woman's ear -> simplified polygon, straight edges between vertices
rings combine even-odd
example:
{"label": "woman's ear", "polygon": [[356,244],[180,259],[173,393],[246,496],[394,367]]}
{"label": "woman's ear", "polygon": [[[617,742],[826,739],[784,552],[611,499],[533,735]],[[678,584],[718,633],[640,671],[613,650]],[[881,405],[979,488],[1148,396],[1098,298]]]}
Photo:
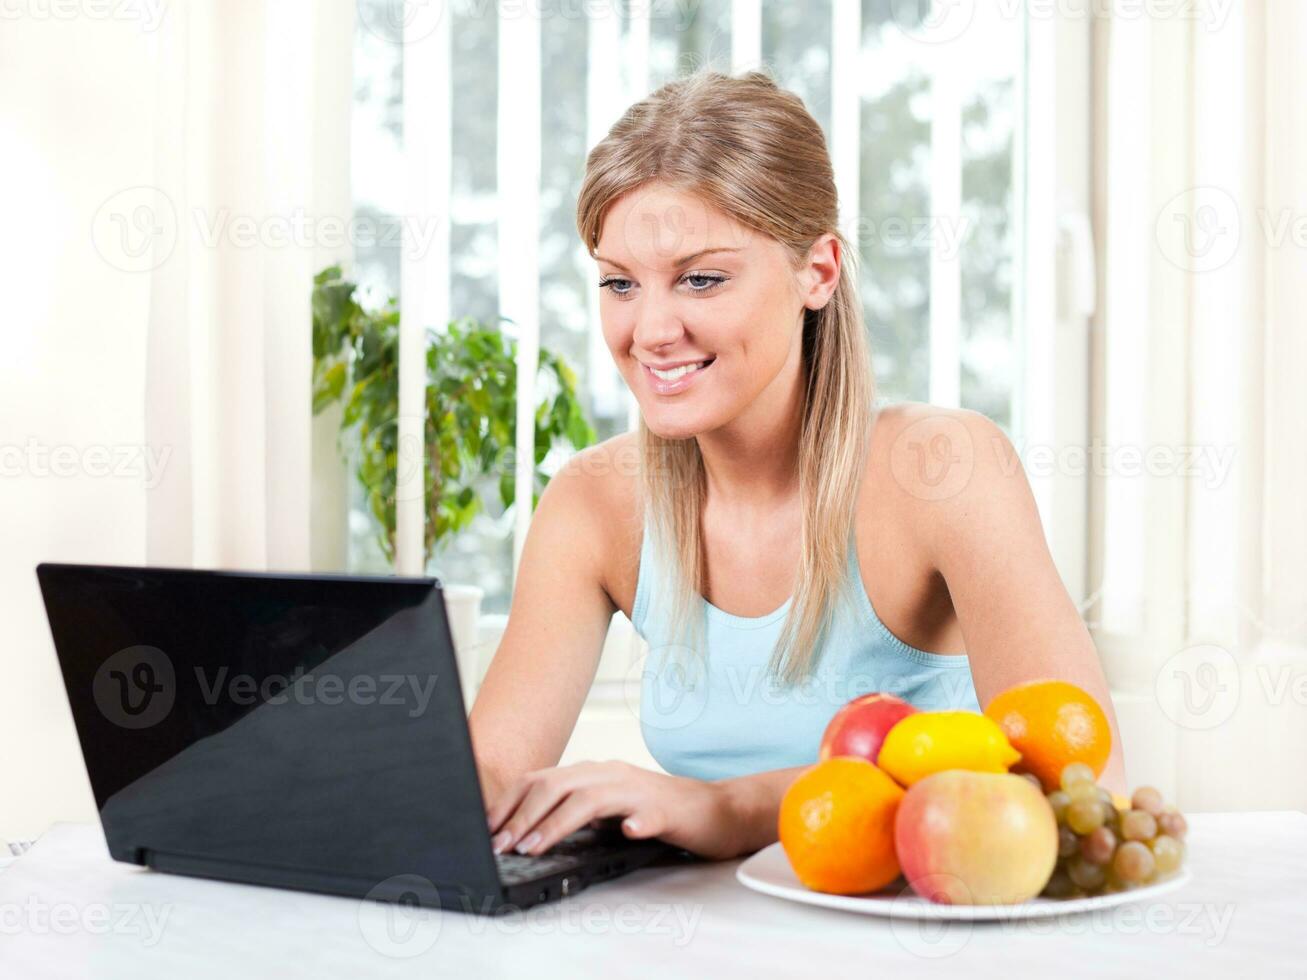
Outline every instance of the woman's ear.
{"label": "woman's ear", "polygon": [[807,286],[803,304],[808,308],[816,310],[824,307],[829,301],[838,287],[842,257],[840,240],[836,235],[828,232],[819,237],[809,249],[806,268],[806,276]]}

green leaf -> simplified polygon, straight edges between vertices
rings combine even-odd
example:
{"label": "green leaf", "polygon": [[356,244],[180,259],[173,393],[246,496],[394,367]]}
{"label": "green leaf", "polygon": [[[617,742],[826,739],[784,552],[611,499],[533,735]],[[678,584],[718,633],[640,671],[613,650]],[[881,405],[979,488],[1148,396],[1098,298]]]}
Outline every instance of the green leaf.
{"label": "green leaf", "polygon": [[340,361],[328,367],[315,387],[313,395],[313,414],[317,415],[327,407],[337,401],[342,394],[346,379],[346,366],[344,362]]}
{"label": "green leaf", "polygon": [[[425,330],[426,368],[423,480],[429,494],[423,541],[429,555],[438,552],[446,539],[469,526],[486,507],[482,495],[496,491],[504,508],[515,505],[515,475],[506,462],[517,432],[517,343],[504,329],[512,320],[485,323],[463,315],[438,328]],[[398,340],[400,312],[392,296],[378,308],[361,306],[356,285],[335,264],[315,275],[312,298],[312,395],[315,414],[337,400],[345,400],[337,446],[349,454],[356,479],[364,489],[369,511],[378,524],[378,542],[389,560],[394,557],[398,398]],[[556,439],[564,439],[579,449],[596,438],[578,398],[576,372],[552,350],[539,349],[541,399],[534,408],[535,460],[538,468]],[[537,469],[536,482],[543,486],[549,479]]]}

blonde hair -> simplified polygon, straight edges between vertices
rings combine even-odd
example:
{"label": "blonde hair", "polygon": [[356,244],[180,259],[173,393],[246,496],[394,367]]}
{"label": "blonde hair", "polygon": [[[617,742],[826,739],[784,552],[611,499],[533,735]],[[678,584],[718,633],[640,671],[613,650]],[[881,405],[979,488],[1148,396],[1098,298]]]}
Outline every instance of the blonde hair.
{"label": "blonde hair", "polygon": [[[791,606],[768,667],[772,677],[791,684],[809,676],[837,604],[848,598],[848,557],[857,496],[871,429],[874,393],[869,347],[856,288],[856,253],[838,229],[837,192],[823,132],[797,95],[779,88],[767,74],[752,70],[737,76],[704,69],[669,83],[630,107],[589,154],[577,208],[578,233],[593,257],[606,213],[619,197],[653,181],[701,199],[744,225],[783,244],[796,272],[816,239],[829,232],[840,241],[842,260],[837,288],[823,309],[804,309],[802,348],[807,384],[797,463],[802,517],[801,556]],[[641,498],[658,547],[672,559],[673,636],[682,637],[692,610],[696,612],[690,650],[703,649],[706,569],[701,520],[708,488],[697,439],[661,439],[640,420]]]}

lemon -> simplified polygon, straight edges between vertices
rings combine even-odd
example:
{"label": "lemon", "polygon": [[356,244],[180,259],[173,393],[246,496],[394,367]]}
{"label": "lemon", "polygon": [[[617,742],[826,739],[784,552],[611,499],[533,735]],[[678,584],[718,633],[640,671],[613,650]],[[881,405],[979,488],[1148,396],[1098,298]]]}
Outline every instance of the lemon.
{"label": "lemon", "polygon": [[933,773],[955,769],[993,773],[1004,773],[1021,758],[1021,754],[1013,748],[1000,726],[990,718],[979,713],[963,711],[921,712],[903,718],[891,728],[885,738],[877,760],[879,766],[902,785],[910,786]]}

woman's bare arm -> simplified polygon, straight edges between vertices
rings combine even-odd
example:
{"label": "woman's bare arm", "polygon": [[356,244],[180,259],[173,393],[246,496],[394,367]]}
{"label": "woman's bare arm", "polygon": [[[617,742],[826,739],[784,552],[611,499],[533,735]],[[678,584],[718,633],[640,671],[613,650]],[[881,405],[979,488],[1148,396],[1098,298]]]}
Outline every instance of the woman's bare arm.
{"label": "woman's bare arm", "polygon": [[787,786],[805,766],[710,782],[667,775],[607,761],[556,768],[594,677],[611,617],[616,609],[604,585],[604,546],[611,545],[615,524],[630,505],[602,475],[614,472],[616,447],[604,443],[572,458],[552,479],[542,495],[525,542],[506,631],[476,698],[469,723],[492,830],[509,847],[523,841],[532,830],[540,836],[529,849],[537,854],[593,817],[628,814],[635,822],[623,828],[628,837],[660,836],[712,859],[748,854],[776,840],[779,802]]}
{"label": "woman's bare arm", "polygon": [[909,452],[909,441],[931,448],[931,457],[955,468],[951,474],[929,473],[930,486],[903,486],[916,471],[916,463],[894,466],[916,516],[914,521],[948,587],[962,631],[978,699],[983,706],[1004,689],[1029,680],[1052,678],[1077,684],[1097,700],[1108,717],[1112,735],[1112,751],[1100,782],[1113,792],[1128,795],[1120,739],[1107,684],[1092,639],[1055,566],[1045,538],[1035,500],[1017,452],[999,426],[980,413],[924,407],[908,417],[912,436],[893,440],[891,452]]}
{"label": "woman's bare arm", "polygon": [[558,764],[592,682],[615,607],[602,584],[604,534],[613,534],[606,525],[603,481],[605,445],[592,447],[569,459],[543,490],[524,545],[505,632],[477,696],[468,721],[486,800],[525,772]]}
{"label": "woman's bare arm", "polygon": [[725,801],[723,809],[732,824],[726,856],[733,857],[751,854],[775,842],[778,838],[779,812],[781,799],[792,782],[803,772],[813,766],[809,765],[769,771],[723,780],[717,783]]}

